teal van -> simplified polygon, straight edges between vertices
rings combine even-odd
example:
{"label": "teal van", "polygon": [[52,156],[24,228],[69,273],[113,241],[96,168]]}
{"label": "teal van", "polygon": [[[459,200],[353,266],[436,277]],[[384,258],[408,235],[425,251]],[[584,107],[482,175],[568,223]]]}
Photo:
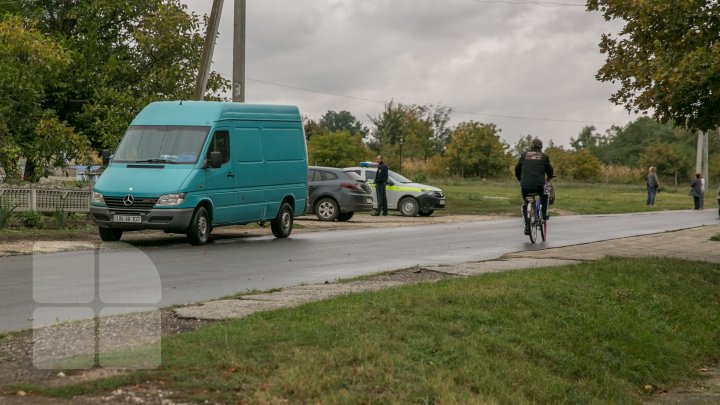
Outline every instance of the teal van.
{"label": "teal van", "polygon": [[158,229],[171,233],[185,233],[192,245],[206,244],[213,228],[218,226],[270,222],[273,235],[279,238],[288,237],[292,231],[294,217],[303,214],[308,194],[307,177],[307,148],[299,109],[293,106],[263,105],[223,102],[185,101],[152,102],[142,110],[132,122],[103,173],[94,185],[90,210],[93,221],[98,225],[102,241],[118,241],[126,230]]}

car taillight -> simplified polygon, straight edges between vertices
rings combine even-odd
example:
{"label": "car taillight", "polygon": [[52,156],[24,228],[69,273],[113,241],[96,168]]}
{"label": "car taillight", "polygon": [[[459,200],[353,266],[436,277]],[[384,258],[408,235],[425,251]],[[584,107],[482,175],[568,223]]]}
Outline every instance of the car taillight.
{"label": "car taillight", "polygon": [[348,183],[344,182],[339,185],[343,188],[344,188],[355,191],[363,192],[363,190],[360,184],[354,183]]}

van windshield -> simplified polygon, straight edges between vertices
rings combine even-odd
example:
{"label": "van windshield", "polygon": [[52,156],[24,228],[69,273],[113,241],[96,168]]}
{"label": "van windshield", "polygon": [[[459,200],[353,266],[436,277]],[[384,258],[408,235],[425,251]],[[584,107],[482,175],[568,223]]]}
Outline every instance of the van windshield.
{"label": "van windshield", "polygon": [[195,164],[198,160],[210,129],[209,127],[193,126],[130,126],[119,145],[113,158],[113,162],[152,163]]}

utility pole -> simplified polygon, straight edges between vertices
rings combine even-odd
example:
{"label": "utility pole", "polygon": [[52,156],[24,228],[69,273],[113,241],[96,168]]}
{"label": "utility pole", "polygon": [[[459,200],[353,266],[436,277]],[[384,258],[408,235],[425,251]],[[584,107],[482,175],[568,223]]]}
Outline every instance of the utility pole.
{"label": "utility pole", "polygon": [[203,53],[196,83],[194,95],[194,99],[197,100],[202,101],[204,98],[211,66],[214,50],[223,4],[223,0],[213,0],[213,4],[207,28]]}
{"label": "utility pole", "polygon": [[706,189],[708,188],[709,182],[708,152],[709,146],[709,139],[708,132],[698,131],[697,134],[696,167],[696,173],[701,173],[706,183]]}
{"label": "utility pole", "polygon": [[235,0],[234,11],[234,30],[233,53],[233,69],[232,98],[233,102],[245,102],[245,58],[246,4],[246,0]]}

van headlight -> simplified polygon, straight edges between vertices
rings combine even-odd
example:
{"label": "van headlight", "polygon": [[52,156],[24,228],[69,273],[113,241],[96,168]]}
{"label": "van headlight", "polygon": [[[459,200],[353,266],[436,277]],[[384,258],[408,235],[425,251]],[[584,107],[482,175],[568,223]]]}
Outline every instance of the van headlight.
{"label": "van headlight", "polygon": [[169,194],[161,195],[155,205],[157,207],[177,206],[183,204],[186,194],[187,193],[180,193],[178,194]]}
{"label": "van headlight", "polygon": [[101,205],[105,205],[105,202],[102,194],[98,192],[92,192],[91,201],[92,204]]}
{"label": "van headlight", "polygon": [[435,196],[435,191],[433,190],[423,190],[424,193],[430,196]]}

